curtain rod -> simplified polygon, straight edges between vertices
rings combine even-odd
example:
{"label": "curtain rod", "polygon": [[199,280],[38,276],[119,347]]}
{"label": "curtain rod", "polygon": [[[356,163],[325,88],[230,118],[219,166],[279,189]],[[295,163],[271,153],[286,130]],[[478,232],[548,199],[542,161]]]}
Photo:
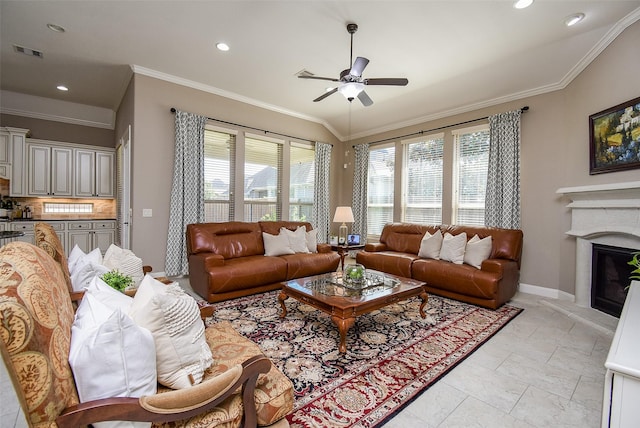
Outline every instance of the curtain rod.
{"label": "curtain rod", "polygon": [[[248,126],[236,123],[209,117],[206,118],[209,120],[214,121],[220,123],[231,125],[262,132],[266,135],[267,134],[271,134],[302,141],[310,142],[315,144],[317,141],[312,140],[305,138],[298,137],[271,131],[266,130],[250,126]],[[170,111],[173,113],[177,112],[176,108],[171,107]]]}
{"label": "curtain rod", "polygon": [[[439,127],[427,130],[423,130],[408,134],[400,136],[387,138],[367,143],[368,144],[374,144],[394,140],[427,133],[447,128],[449,128],[461,125],[488,119],[490,117],[488,116],[480,118],[465,121],[449,125]],[[525,106],[520,109],[521,112],[525,112],[529,110],[529,106]],[[355,148],[354,144],[351,148]]]}

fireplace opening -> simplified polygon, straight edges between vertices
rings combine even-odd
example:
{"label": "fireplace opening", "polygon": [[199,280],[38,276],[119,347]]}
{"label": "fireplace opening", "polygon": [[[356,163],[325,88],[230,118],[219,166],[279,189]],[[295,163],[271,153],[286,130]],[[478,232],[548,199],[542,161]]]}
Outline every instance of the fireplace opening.
{"label": "fireplace opening", "polygon": [[626,292],[625,288],[630,285],[631,281],[629,278],[633,269],[628,263],[632,258],[632,254],[638,250],[610,246],[599,244],[592,244],[592,272],[591,295],[591,306],[594,308],[619,318],[626,298]]}

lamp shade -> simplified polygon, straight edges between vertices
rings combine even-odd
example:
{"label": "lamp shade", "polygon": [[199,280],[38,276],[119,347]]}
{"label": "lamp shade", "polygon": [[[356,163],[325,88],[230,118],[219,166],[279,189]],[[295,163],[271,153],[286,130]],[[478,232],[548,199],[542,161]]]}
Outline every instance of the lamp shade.
{"label": "lamp shade", "polygon": [[348,82],[338,87],[338,91],[347,99],[352,99],[358,96],[358,94],[364,90],[364,84],[359,82]]}
{"label": "lamp shade", "polygon": [[333,222],[344,223],[354,223],[354,218],[353,213],[351,207],[345,206],[340,206],[336,208],[334,217]]}

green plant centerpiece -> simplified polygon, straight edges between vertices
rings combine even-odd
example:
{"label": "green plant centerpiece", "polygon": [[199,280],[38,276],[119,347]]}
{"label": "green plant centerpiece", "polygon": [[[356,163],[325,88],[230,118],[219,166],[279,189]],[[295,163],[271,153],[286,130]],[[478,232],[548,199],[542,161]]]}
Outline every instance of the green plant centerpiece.
{"label": "green plant centerpiece", "polygon": [[632,253],[633,258],[627,263],[636,269],[632,270],[629,279],[632,280],[639,280],[640,282],[640,251]]}
{"label": "green plant centerpiece", "polygon": [[343,281],[348,285],[355,287],[360,287],[364,286],[366,279],[366,270],[364,266],[360,264],[351,264],[346,266],[344,270]]}
{"label": "green plant centerpiece", "polygon": [[117,270],[112,270],[102,275],[101,278],[103,281],[116,290],[124,293],[125,289],[133,284],[133,280],[131,276],[123,274]]}

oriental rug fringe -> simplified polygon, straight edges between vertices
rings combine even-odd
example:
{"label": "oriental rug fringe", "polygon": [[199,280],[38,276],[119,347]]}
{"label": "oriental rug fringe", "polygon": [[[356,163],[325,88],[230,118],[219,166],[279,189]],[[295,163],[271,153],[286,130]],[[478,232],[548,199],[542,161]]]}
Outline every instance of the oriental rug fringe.
{"label": "oriental rug fringe", "polygon": [[287,417],[292,428],[311,427],[375,427],[381,425],[473,352],[523,310],[506,304],[494,311],[430,294],[426,309],[427,317],[423,320],[419,314],[420,298],[415,298],[397,303],[357,318],[355,325],[347,333],[347,354],[338,353],[339,333],[328,315],[292,298],[286,299],[287,315],[282,320],[277,291],[232,300],[215,304],[214,321],[229,320],[239,332],[259,345],[265,354],[293,382],[295,394],[294,412]]}

